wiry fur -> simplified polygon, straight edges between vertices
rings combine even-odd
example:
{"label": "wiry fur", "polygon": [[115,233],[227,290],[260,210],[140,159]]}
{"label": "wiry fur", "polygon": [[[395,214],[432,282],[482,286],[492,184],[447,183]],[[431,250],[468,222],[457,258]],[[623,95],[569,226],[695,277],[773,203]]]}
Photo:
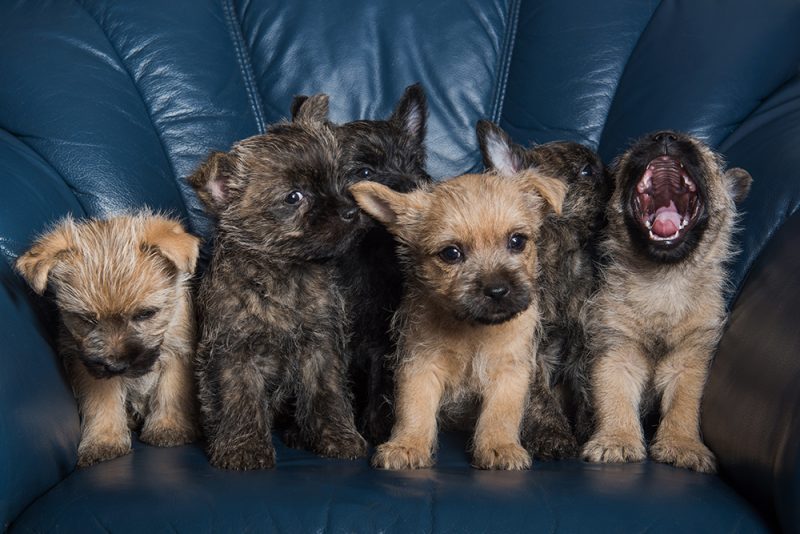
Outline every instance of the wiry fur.
{"label": "wiry fur", "polygon": [[[726,281],[724,265],[731,255],[731,236],[736,217],[735,202],[746,197],[751,177],[741,169],[724,170],[721,158],[697,139],[670,131],[643,137],[618,159],[613,168],[615,191],[607,208],[608,226],[601,248],[607,259],[599,291],[588,306],[587,329],[590,344],[589,379],[596,420],[593,436],[583,448],[583,457],[589,461],[614,462],[643,460],[647,453],[639,414],[657,401],[662,419],[649,450],[655,460],[704,472],[715,471],[714,454],[700,441],[699,406],[708,367],[726,319],[723,291]],[[649,161],[663,153],[678,157],[696,183],[704,204],[696,225],[690,227],[684,239],[670,247],[650,245],[640,229],[632,224],[632,195]]]}
{"label": "wiry fur", "polygon": [[[538,369],[531,386],[531,395],[522,430],[523,444],[534,457],[545,459],[570,457],[577,453],[577,444],[564,409],[570,395],[571,376],[580,359],[585,344],[580,312],[593,290],[596,278],[594,257],[595,239],[603,219],[603,211],[611,189],[601,160],[593,151],[579,144],[570,142],[551,142],[526,149],[514,143],[502,129],[488,121],[480,121],[476,128],[485,166],[503,173],[515,174],[525,169],[532,169],[563,181],[568,187],[561,214],[550,213],[544,218],[536,244],[539,254],[539,276],[541,324],[539,350],[537,359]],[[556,392],[566,386],[560,397]]]}
{"label": "wiry fur", "polygon": [[[437,418],[442,410],[455,409],[478,398],[480,406],[472,447],[473,466],[488,469],[524,469],[530,467],[530,457],[519,441],[520,425],[536,354],[535,332],[539,319],[536,279],[537,252],[534,243],[545,212],[550,209],[559,210],[566,189],[561,182],[529,172],[510,177],[494,175],[466,175],[403,195],[378,184],[363,182],[350,188],[362,209],[386,225],[400,243],[399,251],[406,279],[406,292],[394,319],[393,329],[398,337],[395,359],[396,396],[395,421],[390,440],[377,448],[372,465],[392,470],[432,466],[437,433]],[[462,252],[459,261],[449,260],[453,246]],[[524,245],[512,250],[512,242]]]}
{"label": "wiry fur", "polygon": [[85,466],[127,454],[131,447],[130,429],[141,429],[140,440],[154,445],[173,446],[192,441],[196,436],[194,397],[191,362],[194,351],[194,319],[188,282],[194,270],[200,241],[185,232],[179,222],[146,212],[104,220],[74,221],[68,217],[36,241],[31,249],[18,259],[16,267],[37,293],[42,294],[48,286],[52,289],[60,316],[59,348],[80,407],[82,431],[78,452],[78,466]]}
{"label": "wiry fur", "polygon": [[202,328],[198,356],[198,376],[203,420],[211,463],[220,468],[251,469],[272,467],[276,461],[270,433],[275,414],[288,404],[296,426],[285,436],[291,445],[303,445],[326,457],[355,458],[366,454],[366,444],[355,428],[350,398],[347,388],[346,316],[343,298],[335,276],[335,260],[350,249],[365,226],[365,219],[345,191],[346,182],[339,166],[342,148],[328,119],[327,96],[315,95],[298,104],[293,122],[272,125],[266,134],[238,142],[228,154],[216,153],[188,180],[218,219],[214,256],[200,289],[199,304]]}

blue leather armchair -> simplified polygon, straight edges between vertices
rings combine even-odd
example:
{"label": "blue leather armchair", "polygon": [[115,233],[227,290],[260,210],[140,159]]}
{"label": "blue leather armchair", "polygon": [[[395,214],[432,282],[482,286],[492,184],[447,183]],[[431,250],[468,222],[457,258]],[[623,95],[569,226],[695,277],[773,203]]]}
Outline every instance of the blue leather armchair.
{"label": "blue leather armchair", "polygon": [[[800,532],[800,336],[797,309],[800,298],[800,56],[800,2],[796,0],[664,0],[660,2],[636,0],[456,0],[416,2],[401,0],[283,0],[6,0],[0,3],[0,296],[0,526],[11,531],[383,531],[387,532],[544,531],[758,532],[773,529]],[[225,472],[210,468],[199,444],[165,450],[136,443],[134,454],[76,472],[79,417],[54,347],[54,309],[32,294],[12,269],[13,261],[49,223],[65,215],[107,216],[142,204],[179,214],[196,234],[209,236],[210,223],[184,179],[209,151],[223,149],[287,115],[293,94],[328,92],[335,122],[386,116],[406,85],[420,80],[429,96],[429,170],[437,179],[480,167],[474,124],[481,117],[499,122],[520,144],[570,138],[596,148],[607,162],[635,136],[661,128],[683,129],[704,137],[735,165],[748,169],[755,179],[737,237],[742,251],[733,265],[732,319],[712,369],[703,407],[705,439],[720,459],[720,476],[702,475],[658,464],[592,465],[577,461],[537,462],[529,473],[481,472],[469,468],[462,435],[443,435],[436,469],[397,473],[372,471],[366,461],[326,460],[278,445],[278,468],[264,472]]]}

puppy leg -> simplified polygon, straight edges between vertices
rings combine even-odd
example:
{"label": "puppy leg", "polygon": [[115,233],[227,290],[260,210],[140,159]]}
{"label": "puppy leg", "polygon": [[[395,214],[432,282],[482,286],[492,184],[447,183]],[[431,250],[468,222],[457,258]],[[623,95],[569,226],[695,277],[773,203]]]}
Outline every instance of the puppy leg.
{"label": "puppy leg", "polygon": [[529,399],[522,425],[522,443],[531,455],[536,458],[547,460],[573,457],[577,451],[577,444],[561,405],[547,381],[544,372],[538,369],[532,380],[530,390]]}
{"label": "puppy leg", "polygon": [[367,451],[366,442],[356,429],[352,407],[346,391],[344,376],[344,365],[340,358],[334,357],[321,351],[315,351],[300,363],[300,377],[297,396],[296,419],[302,433],[303,441],[318,454],[328,457],[353,459],[365,456]]}
{"label": "puppy leg", "polygon": [[597,427],[593,436],[584,446],[582,455],[585,460],[596,462],[625,462],[640,461],[647,458],[639,412],[642,393],[650,373],[648,361],[631,346],[623,345],[600,357],[595,363],[592,373],[592,390],[595,406]]}
{"label": "puppy leg", "polygon": [[483,387],[483,401],[475,432],[473,451],[473,466],[482,469],[520,470],[531,468],[531,458],[527,451],[520,445],[520,428],[530,383],[530,370],[524,372],[525,366],[522,362],[509,361],[501,363]]}
{"label": "puppy leg", "polygon": [[213,383],[201,386],[207,391],[215,391],[213,398],[204,398],[204,415],[211,418],[208,452],[211,464],[218,468],[244,470],[270,468],[275,466],[275,451],[272,444],[270,430],[271,424],[270,401],[278,385],[279,370],[276,364],[265,359],[256,362],[248,355],[225,353],[224,363],[216,362],[220,367],[204,379]]}
{"label": "puppy leg", "polygon": [[706,473],[716,472],[716,461],[712,452],[703,444],[700,436],[699,417],[701,399],[711,353],[709,349],[684,347],[670,355],[658,365],[655,371],[655,384],[662,396],[661,408],[662,418],[654,440],[650,447],[651,456],[658,461]]}
{"label": "puppy leg", "polygon": [[437,417],[447,378],[447,371],[435,357],[430,358],[418,357],[398,368],[395,375],[396,385],[395,421],[390,440],[377,448],[371,462],[373,467],[393,470],[425,468],[433,465],[432,452],[437,436]]}
{"label": "puppy leg", "polygon": [[149,401],[149,411],[139,437],[143,442],[158,446],[169,447],[188,443],[196,439],[197,435],[192,377],[192,371],[188,355],[161,354],[164,362],[155,390]]}
{"label": "puppy leg", "polygon": [[70,365],[70,373],[82,416],[82,434],[78,449],[78,467],[83,467],[128,454],[131,449],[131,440],[125,405],[125,390],[122,378],[96,379],[89,375],[82,364],[76,362]]}

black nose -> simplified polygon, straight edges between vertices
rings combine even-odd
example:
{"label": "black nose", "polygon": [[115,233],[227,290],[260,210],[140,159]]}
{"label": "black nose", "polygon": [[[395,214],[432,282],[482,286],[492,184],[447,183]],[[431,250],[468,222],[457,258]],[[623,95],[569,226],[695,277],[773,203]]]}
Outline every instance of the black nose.
{"label": "black nose", "polygon": [[114,363],[105,363],[103,364],[106,371],[110,374],[120,374],[124,372],[128,369],[129,365],[123,362],[118,362]]}
{"label": "black nose", "polygon": [[654,140],[660,143],[669,143],[677,141],[676,135],[671,132],[660,132],[653,136]]}
{"label": "black nose", "polygon": [[496,300],[505,297],[509,293],[509,289],[508,285],[504,284],[491,284],[483,287],[483,292],[486,296]]}
{"label": "black nose", "polygon": [[340,217],[345,221],[351,221],[358,215],[359,209],[358,207],[348,207],[346,208],[340,208],[339,213]]}

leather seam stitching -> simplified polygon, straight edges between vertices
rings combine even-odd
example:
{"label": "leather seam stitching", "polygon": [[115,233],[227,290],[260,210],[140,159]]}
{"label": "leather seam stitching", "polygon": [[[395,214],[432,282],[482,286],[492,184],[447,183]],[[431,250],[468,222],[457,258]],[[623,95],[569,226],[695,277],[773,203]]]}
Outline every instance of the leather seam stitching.
{"label": "leather seam stitching", "polygon": [[266,129],[264,116],[259,96],[255,86],[254,73],[251,59],[244,38],[240,22],[235,13],[234,0],[225,0],[223,7],[229,33],[234,45],[234,50],[250,104],[260,134],[264,133]]}
{"label": "leather seam stitching", "polygon": [[498,74],[494,91],[493,104],[491,114],[491,121],[498,123],[502,112],[507,86],[517,31],[521,0],[512,0],[509,10],[509,20],[501,53],[501,65]]}

